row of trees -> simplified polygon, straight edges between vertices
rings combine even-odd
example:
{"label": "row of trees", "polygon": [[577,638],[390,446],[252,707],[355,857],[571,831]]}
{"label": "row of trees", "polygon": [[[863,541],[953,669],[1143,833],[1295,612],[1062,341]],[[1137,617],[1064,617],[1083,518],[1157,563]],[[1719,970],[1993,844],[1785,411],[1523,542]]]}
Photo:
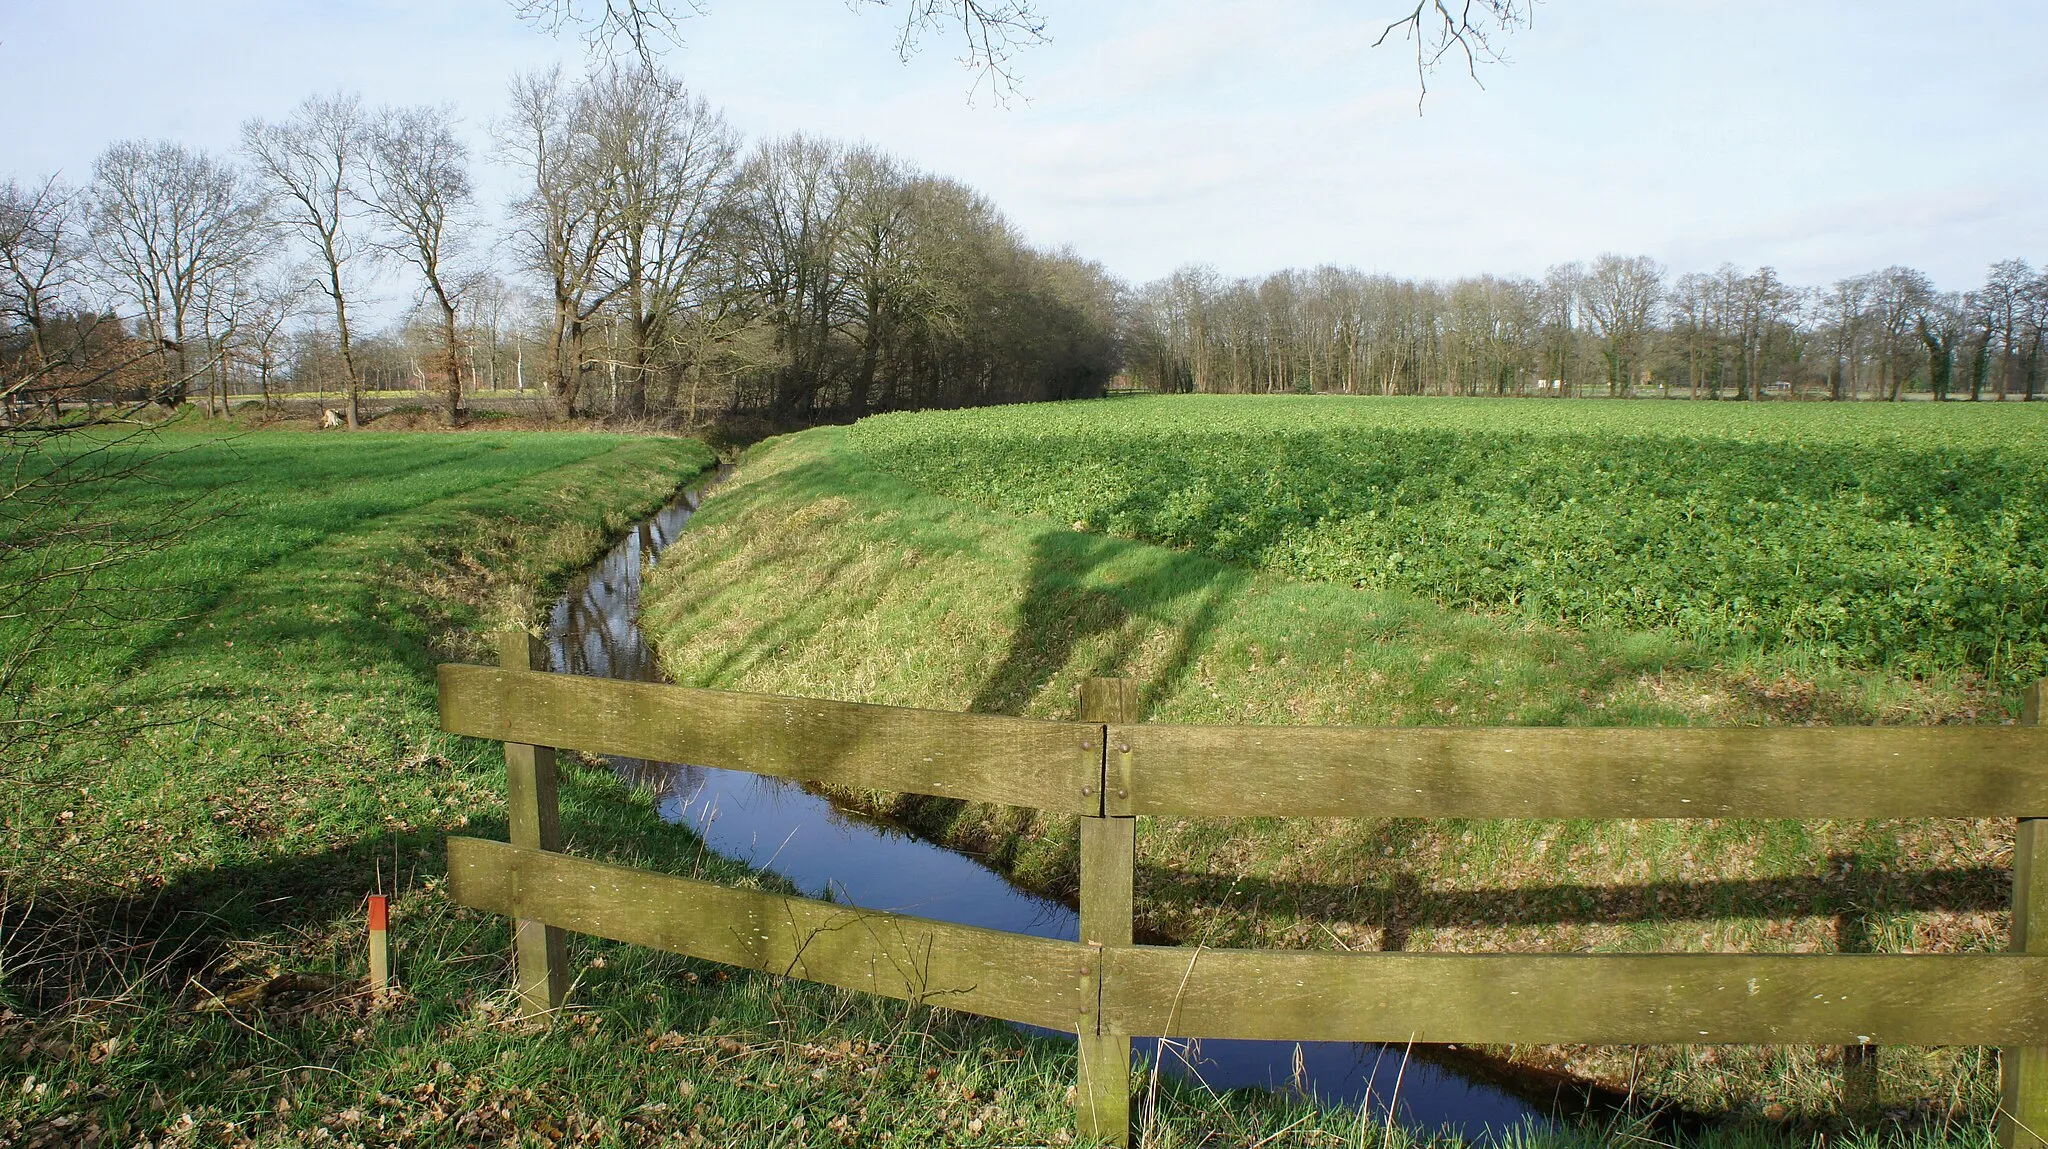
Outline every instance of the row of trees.
{"label": "row of trees", "polygon": [[[366,382],[390,383],[392,346],[402,343],[409,384],[438,390],[447,417],[458,418],[466,386],[497,375],[508,343],[520,348],[510,374],[554,396],[563,411],[700,419],[750,410],[788,421],[889,409],[1067,397],[1097,392],[1116,367],[1116,285],[1093,263],[1029,248],[989,202],[960,183],[917,171],[877,151],[799,135],[747,145],[709,103],[657,68],[607,68],[573,79],[558,70],[516,78],[493,158],[517,168],[523,187],[504,230],[480,222],[470,152],[447,108],[368,108],[348,94],[309,98],[284,118],[245,123],[238,157],[218,157],[171,142],[121,142],[105,150],[83,188],[55,181],[0,186],[1,360],[13,375],[59,357],[54,341],[89,328],[121,341],[136,370],[89,373],[96,390],[145,391],[169,404],[287,386],[341,393],[349,426],[359,425]],[[371,288],[401,268],[414,305],[396,332],[366,343],[358,328]]]}
{"label": "row of trees", "polygon": [[[1159,390],[1478,394],[1900,397],[1908,391],[2033,399],[2041,390],[2048,279],[2020,259],[1996,263],[1978,289],[1944,294],[1919,271],[1895,266],[1815,288],[1789,285],[1770,267],[1671,276],[1654,259],[1613,255],[1551,268],[1541,280],[1488,276],[1435,283],[1329,267],[1230,281],[1197,266],[1132,291],[1070,253],[1032,250],[981,195],[870,149],[797,135],[747,145],[709,103],[654,67],[518,76],[492,158],[517,170],[521,190],[500,229],[482,223],[468,149],[446,108],[366,108],[351,95],[309,98],[284,118],[245,123],[238,158],[215,157],[171,142],[118,142],[99,157],[88,184],[0,185],[0,369],[11,408],[61,394],[150,395],[170,403],[287,388],[339,393],[353,427],[366,386],[435,389],[450,420],[477,386],[542,390],[568,415],[603,412],[695,422],[744,412],[791,423],[874,411],[1093,395],[1118,367]],[[400,268],[415,304],[403,321],[366,340],[356,329],[371,285]]]}
{"label": "row of trees", "polygon": [[516,82],[505,147],[531,189],[513,206],[519,258],[547,284],[546,360],[552,389],[573,412],[597,367],[629,416],[674,409],[693,422],[707,401],[726,409],[757,408],[782,418],[1077,396],[1097,392],[1115,368],[1115,283],[1094,264],[1029,248],[987,200],[955,181],[920,173],[877,151],[796,135],[743,148],[720,114],[660,71],[603,72],[572,83],[555,71]]}
{"label": "row of trees", "polygon": [[1920,271],[1898,265],[1814,288],[1789,285],[1771,267],[1670,275],[1654,259],[1611,255],[1551,268],[1541,280],[1484,276],[1446,282],[1410,280],[1336,267],[1283,271],[1258,279],[1225,280],[1204,267],[1185,268],[1134,293],[1126,330],[1128,369],[1140,382],[1168,391],[1330,391],[1346,393],[1478,395],[1652,394],[1744,399],[1779,394],[1896,400],[1909,391],[2034,399],[2041,391],[2048,312],[2048,275],[2017,259],[1994,264],[1981,288],[1943,293]]}

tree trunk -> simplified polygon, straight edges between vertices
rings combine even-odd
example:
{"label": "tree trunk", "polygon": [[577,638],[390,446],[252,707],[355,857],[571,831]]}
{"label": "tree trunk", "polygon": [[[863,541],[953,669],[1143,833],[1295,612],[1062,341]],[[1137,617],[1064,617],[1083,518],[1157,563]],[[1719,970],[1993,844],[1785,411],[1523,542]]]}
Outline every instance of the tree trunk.
{"label": "tree trunk", "polygon": [[446,372],[445,417],[450,426],[456,425],[460,419],[461,403],[460,349],[456,323],[456,308],[443,296],[441,300],[443,315],[444,364]]}
{"label": "tree trunk", "polygon": [[339,278],[339,264],[330,261],[330,285],[336,313],[338,345],[345,371],[346,425],[351,431],[362,427],[359,375],[354,361],[345,300]]}

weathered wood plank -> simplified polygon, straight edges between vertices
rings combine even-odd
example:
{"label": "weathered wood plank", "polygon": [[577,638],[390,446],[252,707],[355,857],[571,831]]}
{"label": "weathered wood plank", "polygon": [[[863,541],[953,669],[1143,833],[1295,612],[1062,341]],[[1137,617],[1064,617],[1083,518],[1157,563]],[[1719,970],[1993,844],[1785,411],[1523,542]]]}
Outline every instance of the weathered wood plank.
{"label": "weathered wood plank", "polygon": [[1641,818],[1708,817],[1852,818],[2018,816],[2048,811],[2048,727],[1755,728],[1457,728],[1225,727],[1135,725],[1109,728],[1110,746],[1129,745],[1132,772],[1127,799],[1109,793],[1109,813],[1198,816]]}
{"label": "weathered wood plank", "polygon": [[719,767],[823,783],[978,800],[1083,814],[1099,813],[1100,727],[1002,716],[977,715],[700,689],[444,664],[439,672],[442,727],[451,733],[662,761]]}
{"label": "weathered wood plank", "polygon": [[1074,944],[717,885],[484,840],[449,838],[449,889],[456,902],[479,909],[544,922],[580,933],[886,996],[1073,1032],[1086,1006],[1082,972],[1091,949]]}
{"label": "weathered wood plank", "polygon": [[1282,952],[1135,946],[1108,951],[1102,1019],[1113,1031],[1137,1035],[1256,1039],[1516,1043],[1998,1044],[2037,1034],[2048,1021],[2048,958],[2016,955],[1501,955]]}
{"label": "weathered wood plank", "polygon": [[[507,769],[506,795],[509,838],[515,846],[554,851],[561,849],[557,760],[553,747],[508,742],[503,745]],[[527,919],[514,923],[515,974],[522,1012],[532,1017],[563,1006],[570,985],[566,936],[560,928]],[[505,631],[496,636],[500,666],[524,672],[547,667],[547,644],[523,631]]]}
{"label": "weathered wood plank", "polygon": [[[1100,947],[1127,946],[1133,941],[1135,858],[1135,818],[1125,816],[1079,818],[1080,853],[1079,932],[1082,943]],[[1099,1026],[1078,1034],[1077,1124],[1080,1134],[1120,1147],[1130,1143],[1130,1091],[1131,1043],[1128,1035],[1100,1031]],[[1138,720],[1138,683],[1124,678],[1087,678],[1081,684],[1079,718],[1089,723],[1130,723]],[[1105,765],[1115,754],[1105,749],[1103,784],[1112,797],[1121,783]],[[1100,968],[1098,961],[1090,987],[1100,998]]]}
{"label": "weathered wood plank", "polygon": [[[2035,1031],[2029,1044],[2004,1047],[2000,1053],[2001,1087],[1998,1133],[2000,1144],[2011,1149],[2048,1149],[2048,1031]],[[2022,817],[2016,824],[2013,872],[2014,879],[2010,947],[2014,953],[2048,955],[2048,817]],[[2021,725],[2039,727],[2046,684],[2037,681],[2024,694]],[[2048,806],[2032,812],[2048,815]]]}

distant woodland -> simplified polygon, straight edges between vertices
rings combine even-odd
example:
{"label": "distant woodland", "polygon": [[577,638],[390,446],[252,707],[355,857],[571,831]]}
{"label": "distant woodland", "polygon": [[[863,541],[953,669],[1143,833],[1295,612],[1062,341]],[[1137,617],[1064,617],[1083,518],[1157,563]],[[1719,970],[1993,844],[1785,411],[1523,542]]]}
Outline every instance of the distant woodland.
{"label": "distant woodland", "polygon": [[1982,286],[1965,292],[1940,291],[1923,272],[1898,265],[1822,285],[1787,284],[1771,267],[1671,274],[1652,258],[1613,255],[1551,267],[1542,279],[1484,276],[1447,282],[1405,279],[1332,266],[1229,281],[1202,267],[1185,268],[1134,293],[1123,342],[1130,375],[1159,390],[1221,392],[1309,391],[1383,395],[1634,396],[1745,399],[2035,398],[2043,393],[2043,342],[2048,323],[2048,276],[2019,258],[1992,264]]}
{"label": "distant woodland", "polygon": [[[1790,285],[1770,267],[1673,274],[1649,257],[1610,255],[1551,268],[1541,280],[1491,275],[1440,283],[1332,267],[1232,280],[1197,266],[1135,288],[1070,252],[1033,248],[980,193],[870,148],[801,135],[747,142],[707,100],[655,66],[519,75],[493,118],[489,154],[472,155],[451,108],[367,106],[349,94],[312,97],[280,116],[246,122],[235,155],[210,155],[170,141],[121,141],[106,148],[83,183],[12,180],[0,186],[0,387],[14,422],[65,399],[193,402],[212,412],[251,399],[320,395],[357,426],[368,391],[426,391],[451,421],[479,391],[541,397],[557,414],[699,425],[734,418],[793,424],[885,411],[1092,396],[1112,383],[1168,391],[1773,399],[2034,398],[2041,393],[2048,278],[2018,259],[1996,263],[1971,291],[1940,291],[1924,273],[1898,265],[1824,285]],[[474,175],[480,162],[512,170],[520,190],[508,205],[480,205]]]}

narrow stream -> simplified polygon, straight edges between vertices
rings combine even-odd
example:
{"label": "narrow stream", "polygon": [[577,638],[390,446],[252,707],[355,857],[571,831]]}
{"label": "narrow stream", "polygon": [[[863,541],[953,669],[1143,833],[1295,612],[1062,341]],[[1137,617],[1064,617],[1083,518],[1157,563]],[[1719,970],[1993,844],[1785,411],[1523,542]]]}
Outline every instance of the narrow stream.
{"label": "narrow stream", "polygon": [[[773,871],[807,894],[859,906],[1056,939],[1077,939],[1077,913],[1066,905],[1019,888],[975,859],[931,843],[901,828],[846,810],[792,782],[701,766],[614,759],[620,776],[654,790],[661,817],[694,830],[718,853]],[[1295,1090],[1329,1104],[1364,1108],[1382,1122],[1390,1100],[1399,1107],[1395,1120],[1416,1131],[1445,1130],[1476,1141],[1541,1120],[1556,1105],[1580,1107],[1561,1080],[1528,1078],[1481,1062],[1447,1065],[1443,1056],[1406,1056],[1400,1047],[1361,1043],[1208,1040],[1145,1042],[1134,1054],[1158,1061],[1167,1073],[1220,1090],[1247,1087]],[[641,572],[684,527],[698,506],[702,486],[691,488],[623,540],[555,603],[549,625],[552,671],[658,682],[657,660],[637,624]],[[1465,1068],[1503,1083],[1480,1080]]]}

